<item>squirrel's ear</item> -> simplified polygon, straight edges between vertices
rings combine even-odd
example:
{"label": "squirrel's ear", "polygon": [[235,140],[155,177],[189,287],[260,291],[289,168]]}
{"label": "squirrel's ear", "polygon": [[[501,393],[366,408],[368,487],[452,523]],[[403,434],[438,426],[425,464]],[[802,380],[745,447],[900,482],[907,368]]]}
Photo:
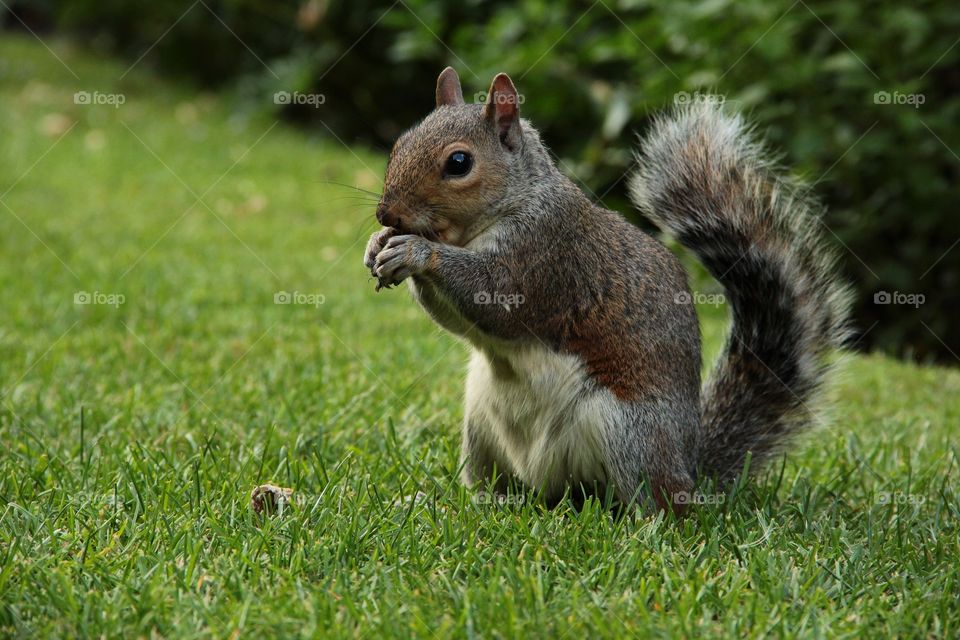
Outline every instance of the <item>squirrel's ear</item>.
{"label": "squirrel's ear", "polygon": [[494,123],[497,127],[500,139],[509,149],[516,149],[521,139],[519,117],[519,97],[515,87],[508,75],[504,73],[500,73],[494,77],[489,90],[484,113],[485,118]]}
{"label": "squirrel's ear", "polygon": [[436,107],[447,105],[453,106],[465,104],[458,75],[452,67],[447,67],[442,71],[437,80],[436,95]]}

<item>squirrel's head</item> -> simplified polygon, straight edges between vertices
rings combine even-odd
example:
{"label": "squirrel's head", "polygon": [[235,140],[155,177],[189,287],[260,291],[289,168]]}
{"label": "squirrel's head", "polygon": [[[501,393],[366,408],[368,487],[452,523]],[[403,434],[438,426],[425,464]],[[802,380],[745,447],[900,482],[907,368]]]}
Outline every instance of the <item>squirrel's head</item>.
{"label": "squirrel's head", "polygon": [[509,188],[524,143],[517,91],[507,74],[498,74],[492,81],[485,104],[465,104],[458,76],[449,66],[439,76],[436,89],[436,108],[425,119],[402,135],[394,145],[387,166],[383,193],[375,214],[381,224],[404,232],[427,236],[448,244],[464,245],[492,223]]}

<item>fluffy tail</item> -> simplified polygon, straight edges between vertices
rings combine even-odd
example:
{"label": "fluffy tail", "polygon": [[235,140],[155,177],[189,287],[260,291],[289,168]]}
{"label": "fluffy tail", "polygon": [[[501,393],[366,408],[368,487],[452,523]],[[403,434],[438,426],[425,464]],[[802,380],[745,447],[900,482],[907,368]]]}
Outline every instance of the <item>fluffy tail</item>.
{"label": "fluffy tail", "polygon": [[727,481],[742,469],[749,453],[753,469],[782,449],[790,437],[813,422],[817,395],[829,373],[828,354],[841,345],[847,337],[848,292],[835,275],[835,258],[820,239],[818,209],[799,186],[778,175],[774,164],[739,116],[724,115],[719,107],[705,102],[679,109],[673,116],[657,121],[641,144],[637,155],[640,166],[630,185],[633,203],[662,229],[691,250],[724,288],[732,309],[732,325],[725,349],[702,394],[702,431],[697,458],[703,473]]}

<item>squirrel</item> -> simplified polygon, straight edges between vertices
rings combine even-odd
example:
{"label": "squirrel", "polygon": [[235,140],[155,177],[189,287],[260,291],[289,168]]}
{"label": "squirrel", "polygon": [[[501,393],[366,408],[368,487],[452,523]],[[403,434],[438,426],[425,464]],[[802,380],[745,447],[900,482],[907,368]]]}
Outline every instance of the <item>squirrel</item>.
{"label": "squirrel", "polygon": [[813,423],[831,370],[830,353],[843,347],[848,335],[849,291],[836,274],[836,258],[817,232],[819,208],[797,183],[782,175],[750,127],[710,99],[678,107],[671,115],[658,117],[636,151],[637,168],[628,183],[632,203],[649,219],[693,253],[723,287],[733,313],[725,348],[705,386],[701,387],[701,339],[698,319],[684,268],[669,248],[622,216],[593,202],[559,170],[534,127],[519,115],[520,95],[506,73],[494,77],[484,104],[465,104],[457,72],[447,67],[437,79],[435,111],[399,137],[390,154],[375,217],[384,228],[370,237],[363,262],[382,287],[407,281],[414,298],[439,325],[468,342],[472,349],[466,381],[461,468],[463,482],[504,492],[514,483],[557,503],[571,490],[602,496],[609,492],[618,504],[649,504],[656,509],[684,514],[699,481],[708,478],[726,484],[783,452],[792,437]]}

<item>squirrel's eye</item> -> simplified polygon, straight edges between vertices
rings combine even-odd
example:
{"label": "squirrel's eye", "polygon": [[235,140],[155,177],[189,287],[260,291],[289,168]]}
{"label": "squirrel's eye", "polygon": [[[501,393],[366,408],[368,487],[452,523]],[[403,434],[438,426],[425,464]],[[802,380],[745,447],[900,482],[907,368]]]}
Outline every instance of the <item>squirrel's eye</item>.
{"label": "squirrel's eye", "polygon": [[472,167],[472,158],[469,153],[462,151],[454,151],[447,159],[444,170],[445,176],[463,176],[467,174]]}

